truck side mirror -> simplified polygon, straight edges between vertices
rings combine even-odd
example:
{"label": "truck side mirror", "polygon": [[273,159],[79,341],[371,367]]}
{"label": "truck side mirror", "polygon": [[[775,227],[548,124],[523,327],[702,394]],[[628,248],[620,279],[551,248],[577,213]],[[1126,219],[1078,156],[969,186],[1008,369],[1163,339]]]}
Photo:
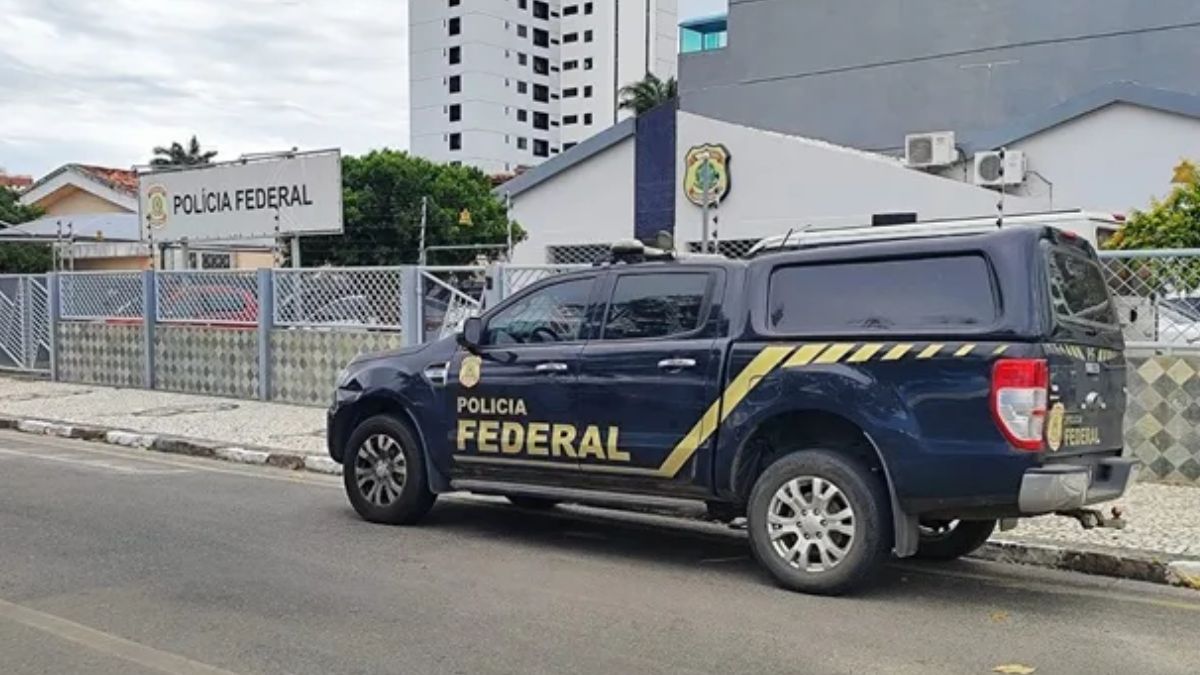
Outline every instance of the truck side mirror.
{"label": "truck side mirror", "polygon": [[478,317],[469,317],[463,323],[462,330],[457,337],[458,344],[471,353],[477,354],[482,341],[483,333],[483,329],[482,320]]}

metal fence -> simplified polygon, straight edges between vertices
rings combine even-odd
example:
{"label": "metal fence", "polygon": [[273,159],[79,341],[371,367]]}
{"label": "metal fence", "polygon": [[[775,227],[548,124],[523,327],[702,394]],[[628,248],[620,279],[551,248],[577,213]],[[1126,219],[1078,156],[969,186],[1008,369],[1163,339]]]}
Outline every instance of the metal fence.
{"label": "metal fence", "polygon": [[66,320],[126,319],[143,317],[143,285],[142,274],[138,272],[80,272],[59,275],[60,317]]}
{"label": "metal fence", "polygon": [[351,327],[400,329],[402,325],[403,286],[401,268],[323,268],[319,269],[282,269],[274,271],[273,298],[274,322],[277,326],[296,327]]}
{"label": "metal fence", "polygon": [[1193,349],[1200,345],[1200,250],[1156,250],[1140,251],[1101,252],[1100,256],[1107,280],[1117,308],[1127,342],[1133,347]]}
{"label": "metal fence", "polygon": [[0,275],[0,368],[27,371],[48,371],[50,367],[50,356],[52,348],[48,277],[44,275]]}
{"label": "metal fence", "polygon": [[160,322],[173,322],[244,325],[258,323],[260,303],[258,277],[256,271],[177,271],[173,272],[161,272],[156,275],[156,319]]}

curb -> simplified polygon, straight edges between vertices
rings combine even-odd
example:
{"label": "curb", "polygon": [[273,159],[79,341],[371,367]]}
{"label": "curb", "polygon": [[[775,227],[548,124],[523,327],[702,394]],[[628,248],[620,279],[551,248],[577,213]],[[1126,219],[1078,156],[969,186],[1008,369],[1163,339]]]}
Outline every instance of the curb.
{"label": "curb", "polygon": [[[1146,552],[1075,545],[1071,547],[1048,543],[1030,543],[993,540],[972,554],[971,558],[988,561],[1036,566],[1182,587],[1200,590],[1200,560],[1172,560]],[[0,429],[10,429],[32,434],[77,439],[157,452],[207,458],[249,465],[265,466],[330,475],[341,475],[341,465],[326,456],[302,454],[257,447],[230,445],[218,442],[47,420],[18,418],[0,415]],[[671,517],[697,518],[672,512]]]}
{"label": "curb", "polygon": [[27,419],[0,415],[0,429],[9,429],[31,434],[83,440],[162,453],[214,459],[243,464],[273,467],[331,475],[341,475],[341,465],[328,457],[303,454],[267,448],[230,445],[222,442],[140,432],[42,419]]}

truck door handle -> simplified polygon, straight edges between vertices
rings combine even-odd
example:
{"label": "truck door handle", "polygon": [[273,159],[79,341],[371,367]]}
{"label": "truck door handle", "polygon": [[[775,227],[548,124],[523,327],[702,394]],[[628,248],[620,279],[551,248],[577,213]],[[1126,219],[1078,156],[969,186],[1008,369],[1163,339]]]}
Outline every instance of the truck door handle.
{"label": "truck door handle", "polygon": [[567,372],[569,368],[567,364],[559,362],[548,362],[546,363],[541,363],[535,366],[535,372],[551,374]]}
{"label": "truck door handle", "polygon": [[664,359],[658,362],[658,367],[663,370],[680,370],[694,367],[696,364],[696,360],[689,358],[671,358],[667,359]]}

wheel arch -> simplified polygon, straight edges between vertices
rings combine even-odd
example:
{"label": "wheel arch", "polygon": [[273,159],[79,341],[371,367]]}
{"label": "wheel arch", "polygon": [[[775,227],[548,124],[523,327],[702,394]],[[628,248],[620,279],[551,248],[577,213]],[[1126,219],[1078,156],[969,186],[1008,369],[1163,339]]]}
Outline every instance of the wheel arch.
{"label": "wheel arch", "polygon": [[402,397],[389,390],[382,389],[366,392],[352,405],[339,429],[337,447],[342,448],[342,456],[334,458],[343,463],[346,443],[360,423],[374,416],[383,414],[391,416],[407,426],[414,436],[425,459],[426,470],[431,488],[435,493],[449,491],[449,479],[440,472],[434,464],[428,440],[412,409],[411,404]]}
{"label": "wheel arch", "polygon": [[794,407],[773,411],[758,419],[750,432],[739,446],[734,457],[727,487],[737,500],[744,504],[756,480],[769,465],[779,457],[813,448],[823,448],[848,452],[864,461],[884,482],[889,496],[893,525],[894,551],[900,558],[915,554],[919,535],[916,517],[904,513],[899,500],[892,471],[886,454],[862,423],[841,412],[818,407]]}

